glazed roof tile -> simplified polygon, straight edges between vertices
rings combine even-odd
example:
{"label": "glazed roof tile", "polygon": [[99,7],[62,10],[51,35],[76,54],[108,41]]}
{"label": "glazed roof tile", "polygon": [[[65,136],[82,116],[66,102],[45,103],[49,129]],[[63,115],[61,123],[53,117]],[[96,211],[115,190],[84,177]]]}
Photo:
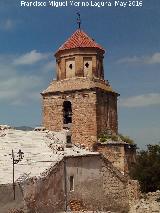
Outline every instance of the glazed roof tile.
{"label": "glazed roof tile", "polygon": [[77,30],[76,30],[68,40],[62,45],[61,46],[57,51],[56,53],[58,53],[60,51],[67,50],[75,48],[97,48],[103,51],[104,53],[105,51],[105,50],[91,38],[83,31],[79,29]]}

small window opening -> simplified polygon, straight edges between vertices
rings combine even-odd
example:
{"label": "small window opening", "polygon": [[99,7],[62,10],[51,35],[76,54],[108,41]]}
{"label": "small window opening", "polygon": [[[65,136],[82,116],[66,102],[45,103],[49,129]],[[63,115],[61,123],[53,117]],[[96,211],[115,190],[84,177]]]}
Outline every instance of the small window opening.
{"label": "small window opening", "polygon": [[73,65],[71,64],[69,64],[69,68],[72,69],[73,67]]}
{"label": "small window opening", "polygon": [[63,120],[64,124],[72,123],[72,105],[70,101],[64,101],[63,106],[63,116],[64,122]]}
{"label": "small window opening", "polygon": [[89,67],[89,63],[87,63],[89,62],[85,63],[85,67],[88,68]]}
{"label": "small window opening", "polygon": [[70,176],[70,191],[74,191],[74,176]]}
{"label": "small window opening", "polygon": [[67,139],[66,137],[67,141],[67,144],[71,144],[72,143],[71,140],[71,135],[67,135]]}

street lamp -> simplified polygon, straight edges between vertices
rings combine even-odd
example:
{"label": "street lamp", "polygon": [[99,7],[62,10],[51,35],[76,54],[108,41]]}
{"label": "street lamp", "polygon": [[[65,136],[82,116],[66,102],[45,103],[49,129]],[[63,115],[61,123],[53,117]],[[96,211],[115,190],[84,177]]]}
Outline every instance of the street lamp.
{"label": "street lamp", "polygon": [[12,156],[13,170],[13,189],[14,201],[15,199],[15,186],[14,175],[15,177],[14,172],[15,174],[14,169],[14,165],[17,164],[23,159],[24,155],[24,154],[21,150],[20,148],[17,154],[17,158],[15,158],[15,155],[13,149],[12,150]]}

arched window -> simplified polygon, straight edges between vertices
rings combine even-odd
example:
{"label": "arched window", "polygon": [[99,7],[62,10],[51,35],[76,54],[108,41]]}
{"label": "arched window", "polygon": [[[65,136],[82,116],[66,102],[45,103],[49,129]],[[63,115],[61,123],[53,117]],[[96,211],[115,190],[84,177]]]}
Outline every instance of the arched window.
{"label": "arched window", "polygon": [[65,124],[72,123],[72,105],[70,101],[64,101],[63,106],[63,123]]}

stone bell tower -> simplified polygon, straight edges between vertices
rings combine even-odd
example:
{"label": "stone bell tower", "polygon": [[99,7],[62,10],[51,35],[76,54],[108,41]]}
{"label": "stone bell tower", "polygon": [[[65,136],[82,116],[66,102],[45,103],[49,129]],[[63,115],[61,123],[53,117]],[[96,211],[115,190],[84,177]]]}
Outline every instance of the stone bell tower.
{"label": "stone bell tower", "polygon": [[91,148],[94,143],[97,142],[98,135],[108,130],[116,134],[118,130],[117,113],[117,99],[118,93],[112,90],[111,86],[109,85],[108,81],[104,80],[104,71],[103,62],[105,50],[91,38],[82,30],[78,28],[72,35],[57,51],[55,54],[56,60],[56,67],[57,79],[51,82],[51,83],[47,89],[41,93],[43,98],[43,104],[42,108],[43,118],[43,126],[50,130],[56,131],[60,131],[64,128],[69,128],[72,136],[72,143],[79,144],[79,143]]}

